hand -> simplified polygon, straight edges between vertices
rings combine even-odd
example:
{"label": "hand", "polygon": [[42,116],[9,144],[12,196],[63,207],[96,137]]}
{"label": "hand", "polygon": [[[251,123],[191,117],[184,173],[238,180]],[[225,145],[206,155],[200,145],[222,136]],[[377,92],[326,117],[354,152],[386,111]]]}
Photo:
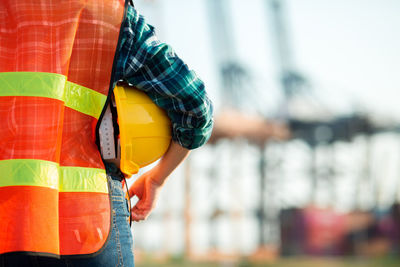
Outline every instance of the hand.
{"label": "hand", "polygon": [[157,166],[149,171],[140,176],[129,189],[129,194],[131,197],[135,195],[139,198],[139,200],[136,205],[132,208],[131,213],[133,221],[138,221],[147,219],[153,209],[154,209],[156,201],[161,190],[162,185],[155,181],[154,177],[157,177]]}
{"label": "hand", "polygon": [[165,181],[175,169],[189,154],[189,150],[180,146],[180,145],[172,141],[167,151],[155,167],[141,176],[129,189],[129,194],[132,198],[135,194],[139,199],[135,207],[133,207],[131,211],[132,219],[135,221],[145,220],[149,216],[150,212],[154,209],[156,200]]}

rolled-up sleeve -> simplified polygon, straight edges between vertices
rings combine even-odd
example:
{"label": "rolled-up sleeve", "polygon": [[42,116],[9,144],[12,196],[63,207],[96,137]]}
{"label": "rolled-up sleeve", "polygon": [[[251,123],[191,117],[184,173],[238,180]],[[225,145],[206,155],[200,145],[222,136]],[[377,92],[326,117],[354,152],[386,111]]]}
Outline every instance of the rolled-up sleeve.
{"label": "rolled-up sleeve", "polygon": [[123,28],[123,33],[116,72],[119,79],[123,79],[144,92],[160,107],[166,111],[172,123],[172,136],[174,140],[184,147],[190,149],[195,149],[205,144],[210,137],[213,125],[213,107],[211,101],[207,95],[203,81],[179,58],[169,45],[159,41],[155,35],[154,28],[146,23],[143,17],[139,15],[133,7],[129,7],[127,11],[127,19]]}

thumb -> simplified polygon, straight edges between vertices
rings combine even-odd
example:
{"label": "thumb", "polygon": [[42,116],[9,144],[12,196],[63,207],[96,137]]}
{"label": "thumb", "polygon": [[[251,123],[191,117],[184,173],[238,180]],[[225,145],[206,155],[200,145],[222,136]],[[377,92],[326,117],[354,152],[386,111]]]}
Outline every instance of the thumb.
{"label": "thumb", "polygon": [[141,177],[138,179],[130,186],[129,191],[129,196],[132,197],[135,195],[140,199],[142,199],[144,191],[144,183],[142,177]]}

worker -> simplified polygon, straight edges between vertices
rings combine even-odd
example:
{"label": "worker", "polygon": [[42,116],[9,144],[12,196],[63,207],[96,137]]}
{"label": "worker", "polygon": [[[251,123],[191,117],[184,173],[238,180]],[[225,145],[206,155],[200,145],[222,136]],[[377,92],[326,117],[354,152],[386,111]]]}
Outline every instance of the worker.
{"label": "worker", "polygon": [[129,189],[130,195],[138,195],[139,201],[130,213],[134,221],[141,221],[148,217],[155,205],[157,197],[168,176],[181,163],[191,150],[200,147],[208,140],[212,129],[212,105],[205,91],[203,83],[173,51],[170,46],[160,42],[155,35],[154,30],[135,9],[131,1],[115,0],[1,0],[0,5],[0,225],[0,266],[134,266],[133,243],[128,219],[129,214],[122,186],[123,177],[117,165],[103,162],[96,141],[96,132],[117,81],[123,80],[144,92],[160,107],[165,110],[172,123],[172,141],[166,153],[155,167],[137,179]]}

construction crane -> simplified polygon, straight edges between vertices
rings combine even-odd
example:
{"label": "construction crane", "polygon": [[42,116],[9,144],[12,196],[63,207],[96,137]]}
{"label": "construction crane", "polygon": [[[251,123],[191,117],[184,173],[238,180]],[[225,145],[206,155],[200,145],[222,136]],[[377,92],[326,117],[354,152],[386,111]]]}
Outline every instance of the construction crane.
{"label": "construction crane", "polygon": [[280,114],[283,119],[287,119],[290,115],[288,109],[289,102],[293,96],[301,91],[308,83],[304,76],[300,72],[296,70],[294,63],[292,50],[287,31],[287,21],[284,10],[284,2],[280,0],[266,0],[267,14],[271,14],[272,20],[268,20],[268,24],[272,24],[273,36],[275,51],[278,56],[277,60],[277,64],[279,68],[279,72],[281,87],[285,97],[281,107],[282,113]]}
{"label": "construction crane", "polygon": [[[248,102],[254,107],[254,100],[259,100],[259,95],[256,95],[255,88],[250,88],[253,90],[247,90],[252,82],[248,70],[239,62],[235,43],[233,23],[231,16],[230,9],[231,0],[207,0],[210,29],[213,41],[214,57],[219,70],[222,82],[220,91],[224,102],[224,108],[229,109],[239,110],[239,112],[246,112]],[[276,231],[270,229],[277,229],[277,223],[273,219],[275,214],[265,211],[271,208],[271,204],[265,205],[271,198],[272,194],[269,189],[267,195],[267,183],[269,188],[274,182],[267,176],[267,160],[265,154],[265,144],[261,144],[259,147],[260,156],[259,161],[259,193],[260,199],[258,207],[255,214],[259,225],[259,237],[258,244],[260,248],[264,248],[268,244],[276,245],[276,238],[270,236],[277,236]],[[212,216],[211,225],[214,225],[216,219],[221,213],[216,203],[214,216]],[[212,246],[216,246],[215,236],[211,235],[211,242]],[[215,226],[210,227],[214,230]]]}
{"label": "construction crane", "polygon": [[247,70],[237,59],[238,58],[234,35],[233,23],[230,11],[230,0],[207,0],[208,15],[210,32],[213,40],[212,45],[214,51],[213,54],[222,80],[221,91],[221,99],[224,99],[224,105],[232,108],[239,109],[244,105],[246,100],[243,96],[245,93],[243,89],[249,84],[249,74]]}
{"label": "construction crane", "polygon": [[[246,68],[239,62],[235,42],[233,24],[230,9],[231,0],[206,0],[209,25],[211,36],[214,59],[220,75],[221,80],[220,91],[220,99],[223,99],[223,108],[231,110],[242,110],[246,104],[246,98],[243,96],[249,93],[245,90],[250,82],[249,74]],[[220,216],[225,215],[226,211],[221,209],[218,202],[218,192],[214,192],[214,211],[211,217],[210,224],[211,231],[210,240],[210,244],[211,248],[217,248],[218,244],[217,223]],[[210,177],[214,184],[219,182],[215,174],[220,165],[216,159],[214,166],[211,166],[211,173]]]}

